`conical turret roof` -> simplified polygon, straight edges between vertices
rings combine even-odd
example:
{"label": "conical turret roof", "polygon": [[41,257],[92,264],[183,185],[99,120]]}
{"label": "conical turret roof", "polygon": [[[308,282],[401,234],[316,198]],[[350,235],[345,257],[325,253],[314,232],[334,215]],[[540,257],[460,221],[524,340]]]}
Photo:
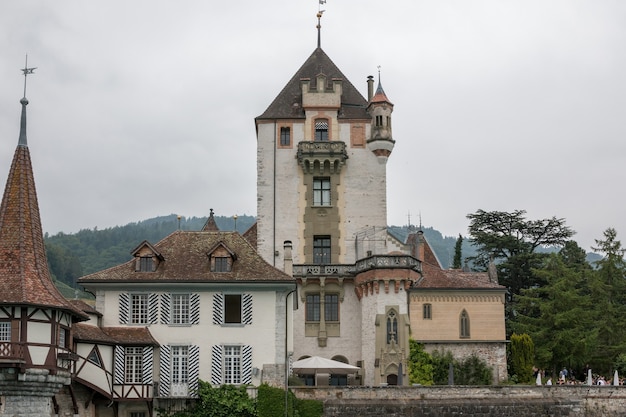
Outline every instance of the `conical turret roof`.
{"label": "conical turret roof", "polygon": [[22,116],[19,140],[10,169],[0,208],[0,304],[23,305],[31,305],[56,308],[70,312],[83,321],[88,318],[60,294],[53,282],[48,268],[36,191],[29,150],[26,141],[26,106],[29,102],[23,97],[22,102]]}

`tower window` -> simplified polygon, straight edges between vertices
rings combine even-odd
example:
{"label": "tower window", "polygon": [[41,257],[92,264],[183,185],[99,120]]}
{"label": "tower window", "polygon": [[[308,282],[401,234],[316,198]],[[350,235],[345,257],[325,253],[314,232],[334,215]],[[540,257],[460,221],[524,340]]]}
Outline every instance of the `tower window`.
{"label": "tower window", "polygon": [[314,178],[313,183],[313,206],[331,206],[330,197],[331,196],[330,189],[330,178]]}
{"label": "tower window", "polygon": [[460,337],[463,338],[469,338],[470,336],[470,325],[469,316],[465,309],[463,310],[460,316]]}
{"label": "tower window", "polygon": [[383,126],[383,116],[381,115],[376,115],[375,118],[375,126],[379,127]]}
{"label": "tower window", "polygon": [[313,247],[313,264],[331,264],[331,247],[330,236],[314,236]]}
{"label": "tower window", "polygon": [[327,141],[329,140],[328,133],[329,125],[327,120],[318,120],[315,124],[315,141]]}
{"label": "tower window", "polygon": [[291,143],[290,138],[290,128],[288,127],[281,127],[280,130],[280,146],[290,146]]}
{"label": "tower window", "polygon": [[387,344],[391,344],[392,342],[396,343],[398,342],[397,335],[397,330],[398,332],[397,326],[398,326],[396,314],[394,310],[391,310],[387,316]]}
{"label": "tower window", "polygon": [[320,310],[321,306],[320,301],[320,294],[308,294],[306,297],[306,315],[305,320],[311,322],[320,322]]}

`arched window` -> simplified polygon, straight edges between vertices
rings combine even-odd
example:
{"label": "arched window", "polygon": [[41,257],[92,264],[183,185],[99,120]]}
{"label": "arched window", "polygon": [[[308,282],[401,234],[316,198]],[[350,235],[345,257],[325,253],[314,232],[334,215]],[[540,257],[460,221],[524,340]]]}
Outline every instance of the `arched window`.
{"label": "arched window", "polygon": [[397,318],[396,314],[394,310],[390,310],[387,316],[387,344],[389,344],[393,341],[394,343],[398,343],[397,334]]}
{"label": "arched window", "polygon": [[460,337],[463,338],[469,338],[470,336],[470,322],[468,313],[464,309],[461,313],[460,318]]}
{"label": "arched window", "polygon": [[317,141],[328,141],[329,139],[328,133],[329,125],[328,120],[326,119],[318,119],[315,123],[315,135],[314,140]]}

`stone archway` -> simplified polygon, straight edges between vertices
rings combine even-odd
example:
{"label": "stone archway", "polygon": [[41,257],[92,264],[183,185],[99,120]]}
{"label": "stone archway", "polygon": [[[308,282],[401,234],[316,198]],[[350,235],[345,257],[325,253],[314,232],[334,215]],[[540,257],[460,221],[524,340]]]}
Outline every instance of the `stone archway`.
{"label": "stone archway", "polygon": [[388,374],[386,378],[387,385],[398,385],[398,375],[396,374]]}

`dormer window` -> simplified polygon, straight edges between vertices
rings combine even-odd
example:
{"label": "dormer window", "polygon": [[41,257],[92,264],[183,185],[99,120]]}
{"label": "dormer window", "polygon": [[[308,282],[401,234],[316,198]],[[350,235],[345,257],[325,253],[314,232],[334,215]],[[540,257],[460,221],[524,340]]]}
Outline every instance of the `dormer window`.
{"label": "dormer window", "polygon": [[214,257],[214,272],[230,272],[230,267],[229,258],[227,257]]}
{"label": "dormer window", "polygon": [[142,272],[151,272],[154,270],[153,267],[153,260],[152,256],[143,256],[139,258],[139,271]]}
{"label": "dormer window", "polygon": [[329,124],[327,120],[325,119],[320,119],[315,122],[315,135],[314,140],[317,141],[328,141],[329,139],[328,131],[329,129]]}
{"label": "dormer window", "polygon": [[233,270],[233,264],[237,258],[237,255],[226,246],[222,240],[212,247],[208,254],[211,265],[211,272],[229,272]]}

